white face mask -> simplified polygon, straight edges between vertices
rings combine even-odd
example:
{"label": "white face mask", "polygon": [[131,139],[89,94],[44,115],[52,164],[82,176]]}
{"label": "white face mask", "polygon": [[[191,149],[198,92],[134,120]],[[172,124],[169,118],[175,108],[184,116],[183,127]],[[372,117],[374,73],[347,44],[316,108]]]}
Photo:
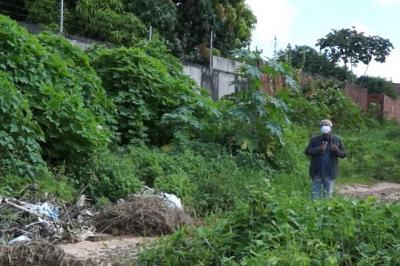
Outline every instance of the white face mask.
{"label": "white face mask", "polygon": [[328,126],[325,125],[321,127],[321,133],[324,134],[329,134],[331,132],[331,128],[332,127]]}

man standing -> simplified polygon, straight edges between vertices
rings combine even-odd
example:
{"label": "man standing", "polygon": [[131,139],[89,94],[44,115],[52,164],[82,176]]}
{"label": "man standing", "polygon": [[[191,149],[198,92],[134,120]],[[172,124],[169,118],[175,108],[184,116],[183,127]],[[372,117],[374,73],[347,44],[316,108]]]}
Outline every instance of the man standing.
{"label": "man standing", "polygon": [[346,158],[346,153],[342,142],[339,137],[332,135],[332,122],[326,119],[321,121],[320,122],[320,127],[321,135],[311,138],[305,152],[306,155],[311,157],[311,160],[309,172],[312,179],[312,198],[315,199],[323,197],[331,197],[333,190],[334,181],[338,174],[338,158]]}

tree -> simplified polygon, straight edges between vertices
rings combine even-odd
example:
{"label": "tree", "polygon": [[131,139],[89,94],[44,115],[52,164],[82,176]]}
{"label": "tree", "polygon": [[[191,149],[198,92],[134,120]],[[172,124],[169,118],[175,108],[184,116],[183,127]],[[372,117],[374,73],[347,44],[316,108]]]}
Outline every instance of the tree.
{"label": "tree", "polygon": [[216,36],[214,45],[225,55],[229,54],[234,49],[239,49],[247,46],[250,44],[252,31],[257,21],[255,16],[245,3],[244,1],[217,1],[218,3],[214,7],[216,13],[217,19],[216,29],[214,29]]}
{"label": "tree", "polygon": [[159,30],[161,33],[166,34],[174,32],[177,22],[177,7],[175,3],[171,0],[125,0],[125,10],[133,13],[139,18],[147,25]]}
{"label": "tree", "polygon": [[219,50],[224,55],[229,55],[232,50],[242,48],[248,45],[251,39],[251,32],[256,22],[256,18],[246,4],[244,0],[175,0],[177,7],[178,25],[176,35],[180,42],[180,47],[175,47],[175,52],[180,49],[180,53],[175,54],[193,59],[197,50],[204,53],[203,57],[209,52],[206,47],[210,47],[210,37],[212,30],[215,36],[214,47]]}
{"label": "tree", "polygon": [[316,45],[320,47],[320,49],[325,51],[330,59],[335,63],[342,61],[346,69],[349,62],[351,66],[356,65],[361,62],[367,65],[367,72],[369,64],[373,60],[381,63],[385,62],[386,58],[390,53],[393,48],[393,44],[387,39],[377,36],[366,36],[363,32],[359,32],[353,27],[350,29],[333,30],[323,38],[319,39]]}
{"label": "tree", "polygon": [[351,73],[342,67],[337,66],[337,65],[328,59],[326,53],[318,53],[314,48],[307,46],[303,45],[292,47],[289,44],[287,48],[278,52],[278,62],[284,62],[288,63],[295,68],[316,75],[320,75],[326,77],[332,77],[342,81],[347,79],[351,74]]}

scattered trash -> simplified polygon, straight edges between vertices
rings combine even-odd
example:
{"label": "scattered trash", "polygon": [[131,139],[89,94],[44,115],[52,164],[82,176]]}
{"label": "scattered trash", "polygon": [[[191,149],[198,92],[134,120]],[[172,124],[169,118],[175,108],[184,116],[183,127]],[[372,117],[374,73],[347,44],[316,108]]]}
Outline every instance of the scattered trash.
{"label": "scattered trash", "polygon": [[87,199],[85,195],[83,194],[82,194],[79,199],[76,203],[76,206],[80,208],[83,208]]}
{"label": "scattered trash", "polygon": [[[183,210],[183,207],[181,201],[176,195],[162,192],[158,192],[154,189],[147,186],[144,186],[139,192],[138,194],[132,196],[158,196],[166,202],[170,207],[173,207]],[[125,201],[124,200],[120,199],[122,200],[117,203],[121,203]]]}
{"label": "scattered trash", "polygon": [[96,211],[86,196],[81,194],[76,203],[68,206],[62,205],[58,206],[49,202],[31,203],[11,198],[0,198],[0,244],[16,245],[43,240],[53,244],[63,242],[75,243],[89,239],[98,239],[98,233],[104,233],[122,235],[129,234],[140,236],[156,236],[171,233],[183,225],[192,224],[192,219],[185,212],[180,199],[176,195],[157,191],[145,186],[139,193],[118,201],[118,203],[100,212]]}
{"label": "scattered trash", "polygon": [[[48,202],[34,204],[22,201],[12,198],[7,198],[0,200],[0,236],[9,244],[18,242],[22,239],[27,238],[32,241],[40,239],[44,239],[50,242],[55,243],[65,240],[75,241],[76,236],[85,230],[96,230],[90,224],[90,220],[94,213],[87,209],[74,205],[69,208],[65,207],[63,209]],[[63,213],[61,216],[61,209]]]}
{"label": "scattered trash", "polygon": [[177,208],[183,211],[183,209],[181,201],[177,196],[173,194],[164,193],[161,195],[163,195],[166,202],[169,206],[169,207],[173,208]]}
{"label": "scattered trash", "polygon": [[23,235],[20,236],[8,242],[8,244],[12,245],[17,243],[30,242],[31,240],[32,239],[27,236]]}
{"label": "scattered trash", "polygon": [[59,210],[53,205],[46,202],[42,204],[33,204],[25,203],[25,205],[24,207],[36,213],[44,216],[52,220],[53,221],[57,221],[59,217]]}
{"label": "scattered trash", "polygon": [[110,233],[116,235],[121,235],[130,234],[138,236],[154,236],[166,234],[170,234],[183,225],[192,223],[190,216],[185,213],[182,209],[176,207],[175,203],[169,204],[162,198],[158,195],[139,195],[131,198],[125,202],[116,205],[109,208],[95,216],[93,220],[97,230],[102,233]]}

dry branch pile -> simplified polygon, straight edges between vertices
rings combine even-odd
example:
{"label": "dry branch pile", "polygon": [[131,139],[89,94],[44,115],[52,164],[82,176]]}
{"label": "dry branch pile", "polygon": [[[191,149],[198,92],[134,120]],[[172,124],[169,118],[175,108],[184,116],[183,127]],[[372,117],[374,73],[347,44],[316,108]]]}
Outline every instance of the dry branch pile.
{"label": "dry branch pile", "polygon": [[50,243],[42,241],[37,241],[35,242],[23,243],[15,245],[0,246],[0,265],[5,266],[16,266],[14,265],[23,266],[93,266],[97,264],[89,260],[83,261],[66,255],[64,251],[60,248]]}
{"label": "dry branch pile", "polygon": [[181,226],[191,224],[191,218],[182,210],[178,208],[172,207],[166,203],[163,199],[156,195],[150,195],[148,196],[136,196],[124,202],[105,210],[94,217],[94,225],[99,232],[110,233],[116,235],[130,234],[140,236],[154,236],[168,234],[172,233]]}

